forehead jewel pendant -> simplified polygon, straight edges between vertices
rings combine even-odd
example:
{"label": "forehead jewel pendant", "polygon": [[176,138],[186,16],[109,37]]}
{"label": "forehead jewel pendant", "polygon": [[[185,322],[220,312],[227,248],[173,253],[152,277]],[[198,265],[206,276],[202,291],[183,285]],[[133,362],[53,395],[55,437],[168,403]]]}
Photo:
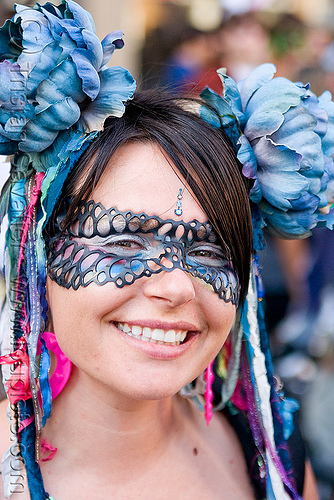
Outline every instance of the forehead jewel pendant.
{"label": "forehead jewel pendant", "polygon": [[174,211],[175,214],[179,216],[181,216],[183,212],[182,209],[182,188],[180,188],[179,191],[179,193],[177,197],[177,202],[176,207]]}

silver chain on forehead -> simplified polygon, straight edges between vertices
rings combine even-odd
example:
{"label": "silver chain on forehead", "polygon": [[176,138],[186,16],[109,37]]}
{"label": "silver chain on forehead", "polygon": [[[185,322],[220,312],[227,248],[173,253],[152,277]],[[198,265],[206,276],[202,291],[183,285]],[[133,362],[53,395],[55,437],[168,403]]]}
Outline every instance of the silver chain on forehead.
{"label": "silver chain on forehead", "polygon": [[[165,271],[170,272],[174,269],[181,269],[204,281],[226,302],[238,303],[239,293],[239,282],[229,260],[221,267],[213,267],[192,262],[187,257],[187,252],[196,242],[216,243],[217,239],[210,222],[202,223],[196,220],[190,222],[176,221],[169,219],[164,220],[157,216],[149,216],[144,213],[136,214],[131,211],[121,212],[115,208],[105,209],[102,204],[91,201],[87,202],[68,229],[61,230],[62,217],[58,218],[54,236],[50,239],[47,265],[49,277],[62,287],[75,289],[94,283],[101,285],[113,281],[119,288],[133,283],[136,279]],[[112,235],[133,234],[149,234],[159,246],[158,255],[140,255],[132,256],[115,254],[89,244],[97,237],[106,239]],[[85,239],[85,243],[79,241]]]}

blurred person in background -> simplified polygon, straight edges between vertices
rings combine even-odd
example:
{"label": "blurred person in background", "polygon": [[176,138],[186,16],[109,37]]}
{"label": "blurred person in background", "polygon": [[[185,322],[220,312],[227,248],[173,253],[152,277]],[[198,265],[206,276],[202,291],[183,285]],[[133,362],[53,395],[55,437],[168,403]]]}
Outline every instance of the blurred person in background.
{"label": "blurred person in background", "polygon": [[255,13],[246,13],[239,15],[235,15],[223,22],[219,35],[220,58],[219,63],[219,67],[225,67],[232,78],[238,81],[244,78],[257,66],[271,60],[269,48],[269,37],[267,31]]}

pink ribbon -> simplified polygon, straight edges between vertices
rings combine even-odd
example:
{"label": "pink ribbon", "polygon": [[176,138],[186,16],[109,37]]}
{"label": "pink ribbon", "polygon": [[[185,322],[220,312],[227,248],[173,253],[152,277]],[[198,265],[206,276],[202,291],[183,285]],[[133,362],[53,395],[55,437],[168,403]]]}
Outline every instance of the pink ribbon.
{"label": "pink ribbon", "polygon": [[16,368],[9,379],[5,384],[7,388],[8,398],[11,404],[16,403],[21,400],[27,400],[32,397],[29,382],[29,358],[27,352],[27,347],[25,339],[22,336],[19,340],[19,348],[12,353],[0,357],[0,365],[8,365],[17,364]]}

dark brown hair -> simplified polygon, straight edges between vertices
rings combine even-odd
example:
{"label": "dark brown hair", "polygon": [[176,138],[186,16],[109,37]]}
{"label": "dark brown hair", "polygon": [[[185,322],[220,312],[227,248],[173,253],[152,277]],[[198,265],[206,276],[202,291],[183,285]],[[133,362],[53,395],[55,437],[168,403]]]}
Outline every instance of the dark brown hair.
{"label": "dark brown hair", "polygon": [[162,92],[137,93],[134,99],[127,104],[124,115],[120,118],[111,117],[106,120],[104,129],[83,155],[67,181],[66,186],[61,198],[71,197],[72,201],[65,222],[65,226],[72,222],[84,202],[88,200],[112,156],[121,145],[135,141],[156,143],[171,162],[177,173],[185,179],[215,229],[221,244],[231,260],[240,282],[242,302],[247,290],[252,250],[252,228],[249,201],[244,179],[232,145],[222,129],[213,127],[204,121],[193,108],[198,105],[198,101],[174,97]]}

